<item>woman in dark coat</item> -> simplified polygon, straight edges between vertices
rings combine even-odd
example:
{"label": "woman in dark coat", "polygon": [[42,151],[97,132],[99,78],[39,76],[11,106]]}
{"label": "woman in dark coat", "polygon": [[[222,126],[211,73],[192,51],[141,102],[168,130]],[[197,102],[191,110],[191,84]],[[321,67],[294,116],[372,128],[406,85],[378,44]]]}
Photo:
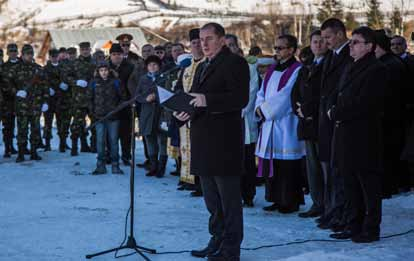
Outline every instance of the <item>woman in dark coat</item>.
{"label": "woman in dark coat", "polygon": [[159,104],[157,96],[157,86],[163,86],[165,82],[164,77],[160,74],[161,60],[156,56],[150,56],[146,59],[145,63],[148,73],[142,76],[140,79],[137,90],[137,100],[141,105],[141,109],[139,121],[140,134],[144,137],[147,143],[148,151],[150,162],[150,168],[146,176],[150,176],[163,177],[165,173],[165,169],[168,157],[167,152],[167,132],[168,130],[166,126],[165,113]]}

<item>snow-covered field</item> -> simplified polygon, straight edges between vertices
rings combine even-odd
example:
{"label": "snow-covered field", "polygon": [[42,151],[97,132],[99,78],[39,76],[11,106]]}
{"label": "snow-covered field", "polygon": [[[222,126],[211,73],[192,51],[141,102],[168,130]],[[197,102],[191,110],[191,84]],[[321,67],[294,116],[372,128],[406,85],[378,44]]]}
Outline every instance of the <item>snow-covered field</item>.
{"label": "snow-covered field", "polygon": [[[64,154],[58,153],[54,143],[54,151],[40,154],[45,159],[37,163],[29,161],[17,165],[13,160],[0,158],[0,261],[56,261],[85,260],[85,255],[117,246],[123,240],[125,215],[129,206],[129,173],[127,167],[122,167],[127,174],[122,176],[109,174],[101,176],[93,176],[89,174],[95,166],[95,155],[82,153],[79,157],[70,157],[68,152]],[[160,252],[186,250],[205,246],[208,239],[207,225],[208,217],[202,198],[190,198],[188,192],[176,191],[177,178],[167,175],[164,179],[146,178],[140,168],[136,172],[136,214],[135,236],[139,244],[156,249]],[[242,251],[242,261],[289,260],[411,260],[414,255],[414,232],[408,235],[382,240],[374,244],[358,245],[347,242],[316,242],[250,251]],[[297,218],[296,214],[286,215],[275,213],[264,213],[261,208],[266,204],[263,199],[263,188],[260,187],[255,202],[255,208],[244,210],[245,224],[245,236],[243,247],[256,247],[261,245],[278,244],[309,239],[328,239],[329,232],[317,229],[313,220]],[[414,227],[414,193],[409,193],[384,202],[382,235],[404,232]],[[184,261],[195,260],[188,253],[172,255],[148,255],[153,260]],[[137,141],[137,162],[143,161],[141,141]],[[92,260],[114,260],[112,253]],[[121,260],[143,260],[137,256],[130,256]],[[0,155],[3,151],[3,144],[0,144]],[[173,168],[171,161],[168,170]],[[308,196],[307,205],[304,209],[310,205]]]}

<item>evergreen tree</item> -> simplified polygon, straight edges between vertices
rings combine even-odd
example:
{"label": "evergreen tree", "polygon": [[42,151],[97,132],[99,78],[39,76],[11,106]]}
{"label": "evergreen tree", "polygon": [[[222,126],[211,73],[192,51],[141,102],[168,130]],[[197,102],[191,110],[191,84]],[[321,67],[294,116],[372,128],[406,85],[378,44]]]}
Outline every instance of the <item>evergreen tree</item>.
{"label": "evergreen tree", "polygon": [[345,14],[345,23],[346,29],[351,31],[352,30],[358,27],[359,27],[359,23],[356,20],[354,15],[355,14],[350,11]]}
{"label": "evergreen tree", "polygon": [[326,20],[326,19],[334,17],[342,20],[343,18],[343,8],[342,4],[340,0],[323,0],[321,4],[319,5],[318,6],[318,11],[317,18],[321,24],[322,22]]}
{"label": "evergreen tree", "polygon": [[403,25],[403,21],[402,16],[400,9],[396,8],[395,7],[390,18],[391,28],[392,32],[395,34],[401,34],[402,29]]}
{"label": "evergreen tree", "polygon": [[372,28],[375,29],[379,29],[383,28],[384,24],[384,15],[380,10],[380,3],[376,0],[366,0],[367,2],[368,10],[366,14],[367,18],[367,25]]}

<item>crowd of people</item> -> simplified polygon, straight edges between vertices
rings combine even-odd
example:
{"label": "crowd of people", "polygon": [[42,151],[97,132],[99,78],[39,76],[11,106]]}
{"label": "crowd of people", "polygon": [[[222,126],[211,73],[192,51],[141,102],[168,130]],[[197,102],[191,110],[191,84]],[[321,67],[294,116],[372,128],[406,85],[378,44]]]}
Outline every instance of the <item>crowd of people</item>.
{"label": "crowd of people", "polygon": [[[97,153],[97,165],[92,175],[106,174],[106,164],[112,164],[112,174],[123,174],[118,162],[131,165],[131,143],[134,111],[130,107],[136,103],[140,134],[144,146],[145,162],[136,165],[147,170],[146,176],[164,177],[169,156],[175,160],[176,168],[170,175],[180,176],[177,190],[190,190],[193,196],[204,196],[209,211],[211,240],[205,249],[191,252],[194,256],[207,257],[211,260],[239,260],[243,226],[241,207],[254,207],[256,186],[265,185],[265,198],[270,204],[263,211],[277,211],[284,214],[297,212],[304,203],[304,194],[309,192],[312,202],[310,209],[298,215],[302,218],[316,218],[317,228],[333,230],[332,239],[350,239],[357,244],[379,241],[382,200],[412,189],[414,185],[412,162],[414,158],[413,112],[414,108],[412,82],[414,70],[414,58],[407,50],[407,42],[403,36],[390,36],[383,30],[374,30],[368,27],[355,28],[349,37],[342,21],[331,17],[309,36],[310,45],[299,50],[298,41],[293,35],[284,34],[275,39],[274,55],[265,56],[259,46],[253,46],[245,56],[236,35],[226,34],[220,25],[212,23],[189,31],[189,54],[181,42],[154,46],[149,43],[141,47],[141,56],[130,51],[132,36],[128,34],[118,36],[107,57],[99,49],[92,55],[90,42],[79,43],[79,56],[76,48],[50,49],[48,63],[43,67],[35,63],[32,45],[24,44],[19,55],[17,44],[7,44],[8,60],[0,65],[1,88],[0,97],[5,159],[17,153],[16,162],[23,162],[27,153],[31,160],[41,160],[37,149],[51,150],[52,123],[56,119],[60,153],[70,149],[71,156],[77,156],[79,139],[81,152]],[[166,110],[159,101],[158,86],[175,93],[184,92],[193,96],[191,103],[197,110],[196,116]],[[17,122],[17,151],[14,146],[15,122]],[[40,118],[43,113],[44,127],[41,131]],[[87,117],[94,128],[87,129]],[[66,143],[70,131],[71,145]],[[27,142],[30,127],[30,148]],[[128,104],[118,111],[120,104]]]}

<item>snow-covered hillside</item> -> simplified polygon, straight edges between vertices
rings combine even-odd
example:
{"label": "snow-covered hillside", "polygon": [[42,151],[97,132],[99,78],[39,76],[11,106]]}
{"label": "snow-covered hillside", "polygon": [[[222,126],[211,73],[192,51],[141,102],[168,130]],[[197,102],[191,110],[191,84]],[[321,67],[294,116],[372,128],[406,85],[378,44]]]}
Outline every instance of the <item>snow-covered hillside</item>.
{"label": "snow-covered hillside", "polygon": [[[18,25],[24,20],[24,24],[35,24],[39,27],[52,27],[67,28],[113,26],[130,23],[141,25],[151,28],[158,28],[164,25],[164,21],[183,24],[193,22],[194,18],[204,20],[214,17],[219,22],[248,20],[250,15],[261,14],[277,9],[277,13],[287,14],[316,13],[317,9],[316,4],[321,0],[115,0],[63,0],[59,1],[37,0],[9,0],[0,16],[0,27]],[[345,10],[352,6],[359,12],[364,10],[364,1],[356,0],[342,0]],[[401,0],[383,0],[381,6],[383,11],[390,11],[394,6],[401,6]],[[414,9],[413,0],[405,0],[405,9]]]}

